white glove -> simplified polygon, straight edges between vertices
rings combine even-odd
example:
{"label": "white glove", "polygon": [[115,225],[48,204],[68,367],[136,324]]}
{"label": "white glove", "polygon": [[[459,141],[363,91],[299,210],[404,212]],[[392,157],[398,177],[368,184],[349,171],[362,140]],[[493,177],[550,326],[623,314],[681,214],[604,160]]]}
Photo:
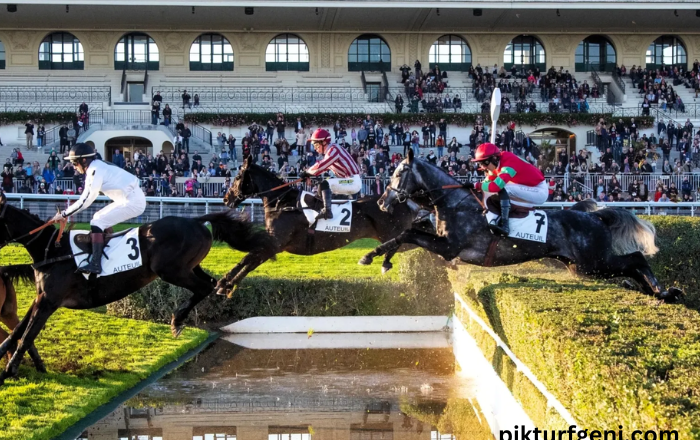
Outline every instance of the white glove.
{"label": "white glove", "polygon": [[65,221],[65,217],[59,212],[53,217],[51,221],[54,222],[56,222]]}

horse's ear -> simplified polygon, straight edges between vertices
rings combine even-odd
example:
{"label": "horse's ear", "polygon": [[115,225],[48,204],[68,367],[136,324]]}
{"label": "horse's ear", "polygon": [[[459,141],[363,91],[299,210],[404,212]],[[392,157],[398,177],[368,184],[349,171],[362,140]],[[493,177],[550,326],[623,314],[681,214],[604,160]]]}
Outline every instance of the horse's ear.
{"label": "horse's ear", "polygon": [[252,165],[253,157],[252,155],[248,155],[246,159],[245,164],[246,168]]}
{"label": "horse's ear", "polygon": [[408,162],[411,163],[414,159],[414,154],[413,149],[409,149],[407,159],[408,157]]}
{"label": "horse's ear", "polygon": [[3,205],[7,200],[5,193],[2,191],[0,191],[0,205]]}

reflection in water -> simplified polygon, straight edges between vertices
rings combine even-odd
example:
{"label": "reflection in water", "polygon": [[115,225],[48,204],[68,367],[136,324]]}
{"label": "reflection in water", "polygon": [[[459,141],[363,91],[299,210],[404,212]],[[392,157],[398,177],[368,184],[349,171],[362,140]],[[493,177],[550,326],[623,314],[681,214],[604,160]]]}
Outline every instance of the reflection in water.
{"label": "reflection in water", "polygon": [[80,438],[95,440],[400,440],[493,440],[483,419],[466,394],[471,386],[455,376],[455,362],[451,349],[380,349],[257,350],[245,349],[225,341],[218,341],[172,374],[150,386],[99,422],[87,429]]}

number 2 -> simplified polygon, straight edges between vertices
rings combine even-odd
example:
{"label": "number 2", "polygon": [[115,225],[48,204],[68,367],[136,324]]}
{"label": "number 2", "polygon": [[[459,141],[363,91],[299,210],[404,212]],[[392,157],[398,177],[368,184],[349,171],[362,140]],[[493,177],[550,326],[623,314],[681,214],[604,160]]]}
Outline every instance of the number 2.
{"label": "number 2", "polygon": [[341,213],[345,215],[340,222],[340,225],[345,226],[350,226],[349,217],[350,219],[351,214],[350,210],[346,208],[345,208],[343,209],[342,209]]}
{"label": "number 2", "polygon": [[132,254],[128,254],[128,258],[132,260],[136,260],[139,258],[140,252],[138,247],[137,246],[137,239],[133,237],[131,237],[125,242],[130,245],[131,245],[131,249],[135,252]]}

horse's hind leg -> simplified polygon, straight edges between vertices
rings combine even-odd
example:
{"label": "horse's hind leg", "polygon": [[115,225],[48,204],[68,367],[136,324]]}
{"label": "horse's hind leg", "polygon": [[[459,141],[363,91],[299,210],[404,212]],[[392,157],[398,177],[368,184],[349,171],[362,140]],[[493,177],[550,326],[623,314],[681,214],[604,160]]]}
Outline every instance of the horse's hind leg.
{"label": "horse's hind leg", "polygon": [[[28,349],[28,353],[34,364],[37,371],[45,374],[46,370],[44,363],[39,354],[37,349],[33,343]],[[1,316],[0,319],[8,328],[13,330],[17,328],[20,323],[19,319],[15,313],[11,316]],[[5,339],[0,335],[0,342]],[[8,357],[10,354],[8,352]]]}
{"label": "horse's hind leg", "polygon": [[[45,293],[41,293],[37,298],[34,305],[30,311],[30,318],[18,347],[2,374],[0,374],[0,384],[1,386],[6,378],[16,376],[22,359],[27,350],[33,345],[34,341],[45,325],[50,316],[54,313],[57,307],[46,299]],[[13,336],[22,325],[24,321],[13,332]]]}
{"label": "horse's hind leg", "polygon": [[[276,253],[275,251],[263,252],[258,251],[247,254],[239,263],[226,277],[219,281],[217,288],[217,294],[228,294],[230,297],[235,288],[247,275],[265,262],[273,258]],[[239,270],[231,277],[229,277],[237,267]],[[223,286],[224,280],[226,280]]]}
{"label": "horse's hind leg", "polygon": [[5,355],[9,353],[14,353],[16,349],[16,345],[22,336],[27,327],[32,315],[36,301],[35,299],[29,308],[21,322],[14,328],[8,338],[4,340],[0,346],[0,358]]}
{"label": "horse's hind leg", "polygon": [[204,272],[199,265],[191,271],[181,274],[164,274],[160,277],[166,282],[190,290],[193,295],[176,309],[173,314],[171,322],[171,330],[173,337],[177,338],[185,327],[184,322],[191,311],[196,305],[213,292],[217,281]]}
{"label": "horse's hind leg", "polygon": [[[2,344],[10,335],[1,327],[0,328],[0,344]],[[8,351],[7,356],[8,363],[11,358],[12,352]]]}

